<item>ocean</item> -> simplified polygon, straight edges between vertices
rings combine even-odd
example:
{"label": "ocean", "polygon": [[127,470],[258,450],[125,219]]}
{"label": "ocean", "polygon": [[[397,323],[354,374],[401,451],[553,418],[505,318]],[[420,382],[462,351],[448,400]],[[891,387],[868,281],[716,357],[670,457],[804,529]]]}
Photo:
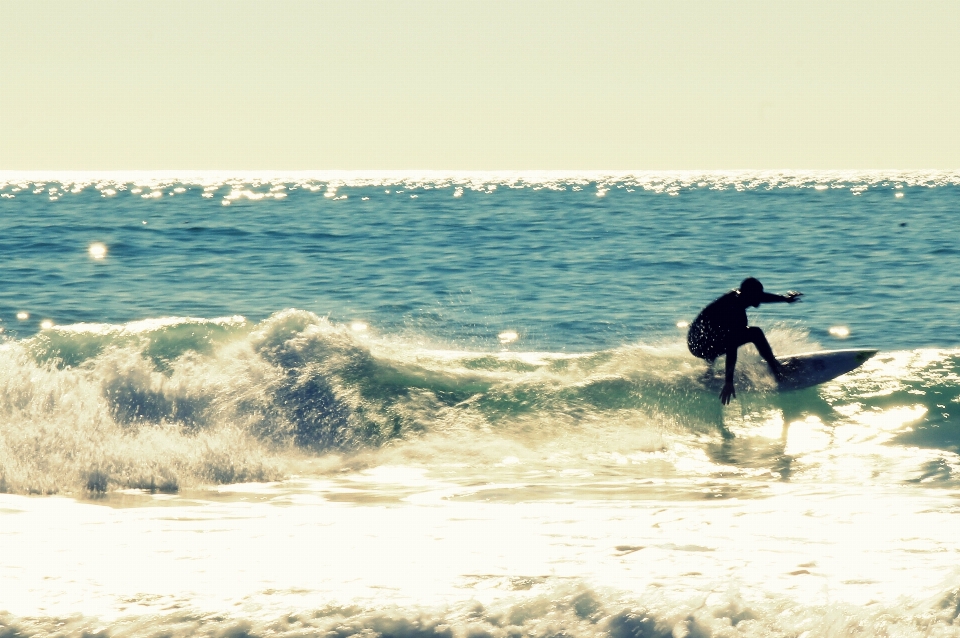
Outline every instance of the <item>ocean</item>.
{"label": "ocean", "polygon": [[[600,173],[0,173],[0,636],[292,636],[422,638],[960,636],[960,172],[733,171]],[[880,352],[859,369],[815,388],[780,394],[753,346],[740,349],[736,400],[724,407],[685,344],[686,327],[701,309],[751,275],[772,292],[803,291],[802,302],[749,309],[778,355],[824,349],[871,348]]]}

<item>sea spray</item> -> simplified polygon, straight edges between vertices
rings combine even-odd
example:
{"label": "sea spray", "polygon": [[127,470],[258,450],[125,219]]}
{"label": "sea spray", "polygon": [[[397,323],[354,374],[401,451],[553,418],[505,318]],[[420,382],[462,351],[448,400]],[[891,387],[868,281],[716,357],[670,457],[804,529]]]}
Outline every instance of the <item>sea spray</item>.
{"label": "sea spray", "polygon": [[[758,355],[747,351],[738,366],[739,411],[721,408],[716,398],[718,366],[711,372],[679,343],[639,344],[583,354],[446,351],[425,349],[399,338],[362,333],[306,311],[287,309],[255,325],[237,317],[220,320],[166,319],[123,325],[81,325],[52,328],[27,339],[5,341],[0,372],[4,426],[0,440],[0,473],[5,491],[40,494],[80,490],[93,493],[125,488],[171,491],[190,485],[278,479],[288,475],[301,457],[335,452],[353,454],[404,441],[476,440],[483,432],[540,446],[578,432],[588,440],[607,430],[628,429],[649,442],[637,449],[697,448],[696,437],[749,436],[772,408],[788,421],[814,414],[824,424],[851,417],[869,419],[870,412],[913,400],[916,427],[889,433],[897,441],[954,450],[959,440],[950,405],[956,405],[957,356],[951,352],[881,355],[864,369],[829,386],[824,394],[813,391],[779,394]],[[817,346],[793,328],[773,328],[770,334],[777,350],[784,353]]]}

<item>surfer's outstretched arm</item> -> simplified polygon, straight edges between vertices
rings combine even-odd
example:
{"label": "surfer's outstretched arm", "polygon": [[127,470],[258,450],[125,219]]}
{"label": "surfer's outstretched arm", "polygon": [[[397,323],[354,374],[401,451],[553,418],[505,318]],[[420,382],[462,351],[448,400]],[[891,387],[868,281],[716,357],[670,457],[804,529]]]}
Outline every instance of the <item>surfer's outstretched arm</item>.
{"label": "surfer's outstretched arm", "polygon": [[803,293],[795,291],[788,291],[785,295],[780,295],[771,293],[763,292],[760,295],[759,303],[776,303],[780,302],[789,303],[793,303],[800,300],[803,295]]}

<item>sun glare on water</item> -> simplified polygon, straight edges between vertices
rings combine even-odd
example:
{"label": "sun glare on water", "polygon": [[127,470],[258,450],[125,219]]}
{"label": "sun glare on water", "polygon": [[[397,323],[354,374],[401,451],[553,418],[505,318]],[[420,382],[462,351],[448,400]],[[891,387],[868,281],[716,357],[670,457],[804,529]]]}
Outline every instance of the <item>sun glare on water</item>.
{"label": "sun glare on water", "polygon": [[848,337],[850,333],[849,329],[845,326],[834,326],[829,329],[828,333],[837,338],[843,339]]}
{"label": "sun glare on water", "polygon": [[107,253],[107,248],[104,243],[97,242],[93,242],[88,248],[88,252],[91,258],[96,260],[100,260],[104,259]]}

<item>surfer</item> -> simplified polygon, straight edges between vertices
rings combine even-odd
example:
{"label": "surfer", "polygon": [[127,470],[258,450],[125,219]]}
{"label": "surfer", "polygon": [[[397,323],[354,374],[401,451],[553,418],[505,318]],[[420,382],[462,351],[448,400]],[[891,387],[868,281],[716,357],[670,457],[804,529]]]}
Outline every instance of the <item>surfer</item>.
{"label": "surfer", "polygon": [[742,281],[739,289],[732,290],[709,304],[697,317],[689,328],[687,341],[690,352],[695,356],[706,360],[711,366],[718,356],[726,355],[725,381],[719,397],[722,404],[726,405],[736,396],[733,381],[738,348],[748,343],[753,343],[761,355],[767,362],[778,382],[782,377],[780,367],[762,330],[758,327],[749,327],[746,312],[747,307],[757,307],[762,303],[786,302],[791,303],[798,301],[803,293],[791,291],[781,295],[764,292],[761,281],[750,277]]}

